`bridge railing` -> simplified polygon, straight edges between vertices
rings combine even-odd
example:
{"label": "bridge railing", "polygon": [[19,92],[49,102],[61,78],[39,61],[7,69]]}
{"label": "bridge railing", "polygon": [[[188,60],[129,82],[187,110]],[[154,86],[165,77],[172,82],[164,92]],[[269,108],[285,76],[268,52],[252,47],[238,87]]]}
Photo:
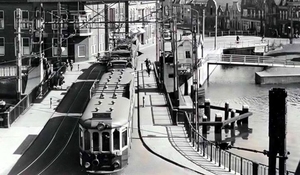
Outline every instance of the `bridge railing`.
{"label": "bridge railing", "polygon": [[[300,62],[292,61],[290,60],[292,59],[279,59],[274,57],[268,56],[249,55],[242,55],[228,54],[224,54],[221,56],[221,60],[216,60],[216,58],[214,58],[215,60],[213,61],[222,61],[229,62],[248,63],[252,63],[263,64],[282,65],[284,66],[291,65],[293,66],[300,65]],[[211,60],[213,60],[212,58]]]}

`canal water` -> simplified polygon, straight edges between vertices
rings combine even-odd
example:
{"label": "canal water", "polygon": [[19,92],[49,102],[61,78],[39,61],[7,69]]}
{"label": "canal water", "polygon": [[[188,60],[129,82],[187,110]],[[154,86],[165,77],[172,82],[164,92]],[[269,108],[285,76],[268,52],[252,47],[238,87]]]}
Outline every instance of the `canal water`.
{"label": "canal water", "polygon": [[[263,70],[262,68],[244,67],[228,67],[218,66],[210,77],[209,82],[204,85],[206,92],[206,98],[210,99],[212,105],[224,106],[224,103],[228,101],[230,108],[241,109],[244,104],[249,105],[249,111],[254,113],[249,119],[249,126],[252,130],[247,139],[240,137],[236,137],[235,140],[234,146],[239,147],[248,148],[261,151],[265,150],[269,150],[268,123],[269,117],[269,90],[275,87],[285,88],[288,94],[287,101],[287,149],[290,153],[287,162],[287,170],[292,171],[296,170],[300,157],[300,84],[280,85],[255,85],[255,72]],[[255,153],[233,149],[229,151],[241,156],[263,164],[268,164],[268,157],[260,153]],[[230,139],[230,133],[226,136]]]}

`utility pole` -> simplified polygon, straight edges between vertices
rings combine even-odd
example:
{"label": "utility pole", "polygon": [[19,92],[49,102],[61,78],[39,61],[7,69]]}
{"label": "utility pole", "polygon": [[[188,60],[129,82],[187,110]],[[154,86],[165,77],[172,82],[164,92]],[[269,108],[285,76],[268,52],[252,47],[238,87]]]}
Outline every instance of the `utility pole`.
{"label": "utility pole", "polygon": [[165,74],[165,40],[164,35],[165,21],[167,16],[168,18],[169,12],[169,7],[166,1],[164,1],[162,2],[162,6],[161,11],[162,9],[161,15],[162,13],[161,17],[162,21],[161,26],[161,30],[160,35],[162,40],[161,45],[161,53],[160,57],[163,59],[160,61],[161,72],[160,70],[161,73],[160,76],[161,74],[161,79],[163,86],[165,82],[165,76],[164,78]]}
{"label": "utility pole", "polygon": [[44,58],[44,54],[42,48],[43,43],[42,36],[43,38],[44,23],[43,6],[42,2],[40,5],[39,16],[39,20],[38,20],[39,22],[37,27],[39,31],[39,49],[40,65],[40,84],[41,82],[40,91],[40,97],[44,96],[43,95],[43,86],[42,86],[44,78],[43,64]]}
{"label": "utility pole", "polygon": [[[193,68],[194,76],[193,80],[194,90],[194,104],[195,108],[194,112],[195,116],[195,124],[197,132],[199,133],[199,128],[198,124],[199,120],[198,107],[198,88],[199,84],[198,77],[198,56],[197,52],[198,46],[196,36],[196,28],[194,24],[192,22],[192,39],[193,57],[194,63]],[[199,23],[199,19],[198,17],[196,21],[197,24]],[[197,16],[199,17],[199,15]]]}
{"label": "utility pole", "polygon": [[[178,80],[178,65],[177,48],[177,22],[176,11],[175,4],[172,3],[172,1],[170,1],[171,13],[171,26],[172,38],[171,43],[173,55],[174,77],[174,102],[175,100],[174,106],[177,107],[179,106],[179,89]],[[174,115],[175,117],[175,114]]]}
{"label": "utility pole", "polygon": [[57,46],[58,50],[57,51],[57,55],[59,66],[61,66],[61,62],[62,50],[62,25],[63,23],[61,13],[61,3],[59,2],[58,1],[57,8],[58,14],[57,12],[58,20],[58,36],[57,43],[58,41]]}
{"label": "utility pole", "polygon": [[203,7],[203,11],[202,22],[202,35],[201,50],[201,56],[203,60],[204,54],[204,44],[205,30],[205,7]]}
{"label": "utility pole", "polygon": [[129,22],[128,24],[129,18],[129,2],[127,1],[123,2],[125,3],[125,21],[127,21],[127,23],[125,23],[125,33],[128,34],[129,34]]}
{"label": "utility pole", "polygon": [[108,9],[109,11],[108,7],[109,9],[108,5],[105,4],[104,7],[104,11],[105,25],[104,23],[105,27],[105,51],[108,51],[109,49],[109,37],[108,22]]}
{"label": "utility pole", "polygon": [[19,8],[17,8],[16,11],[16,19],[17,39],[16,44],[17,44],[16,48],[17,58],[17,80],[17,100],[21,100],[22,92],[22,45],[21,30],[22,14],[22,10]]}

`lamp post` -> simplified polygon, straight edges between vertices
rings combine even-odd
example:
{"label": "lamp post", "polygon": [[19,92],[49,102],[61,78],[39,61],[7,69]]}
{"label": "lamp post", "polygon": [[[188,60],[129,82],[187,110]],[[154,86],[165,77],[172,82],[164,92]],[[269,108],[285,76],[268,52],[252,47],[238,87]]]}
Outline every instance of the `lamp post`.
{"label": "lamp post", "polygon": [[217,23],[218,25],[217,21],[218,15],[218,10],[216,0],[213,0],[215,7],[215,31],[214,46],[215,51],[217,47]]}

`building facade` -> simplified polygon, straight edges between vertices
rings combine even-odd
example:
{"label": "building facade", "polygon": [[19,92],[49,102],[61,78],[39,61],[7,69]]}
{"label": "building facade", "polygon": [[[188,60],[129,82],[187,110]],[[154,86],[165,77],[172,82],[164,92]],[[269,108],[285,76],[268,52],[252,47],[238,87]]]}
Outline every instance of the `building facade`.
{"label": "building facade", "polygon": [[[136,32],[138,31],[140,33],[139,38],[141,44],[145,44],[154,43],[156,38],[155,34],[156,28],[155,22],[156,18],[156,4],[155,2],[132,1],[129,5],[129,22],[133,22],[129,25],[131,32]],[[149,22],[139,22],[137,21],[151,21]],[[132,23],[134,22],[136,22],[136,23]]]}
{"label": "building facade", "polygon": [[[229,14],[230,14],[229,20],[230,22],[230,28],[234,30],[243,30],[242,26],[241,17],[241,9],[239,3],[238,5],[238,1],[234,1],[232,6],[231,6]],[[248,29],[243,29],[246,30]]]}
{"label": "building facade", "polygon": [[[56,62],[59,58],[58,49],[59,35],[61,32],[61,46],[62,50],[61,57],[61,61],[68,60],[79,61],[91,59],[99,52],[104,51],[104,24],[94,23],[89,23],[91,22],[104,21],[104,14],[96,15],[99,11],[103,11],[104,6],[100,4],[87,5],[82,3],[66,2],[68,3],[61,3],[61,18],[58,17],[58,7],[57,3],[44,2],[42,8],[41,7],[40,3],[27,2],[27,0],[0,0],[1,5],[0,10],[0,60],[7,63],[16,64],[16,9],[19,8],[23,11],[21,16],[22,20],[21,28],[22,46],[22,57],[24,61],[28,59],[37,59],[39,56],[39,43],[40,19],[40,14],[44,22],[44,25],[42,35],[42,50],[46,59],[51,62]],[[58,23],[60,18],[61,20],[61,31],[60,33]]]}

